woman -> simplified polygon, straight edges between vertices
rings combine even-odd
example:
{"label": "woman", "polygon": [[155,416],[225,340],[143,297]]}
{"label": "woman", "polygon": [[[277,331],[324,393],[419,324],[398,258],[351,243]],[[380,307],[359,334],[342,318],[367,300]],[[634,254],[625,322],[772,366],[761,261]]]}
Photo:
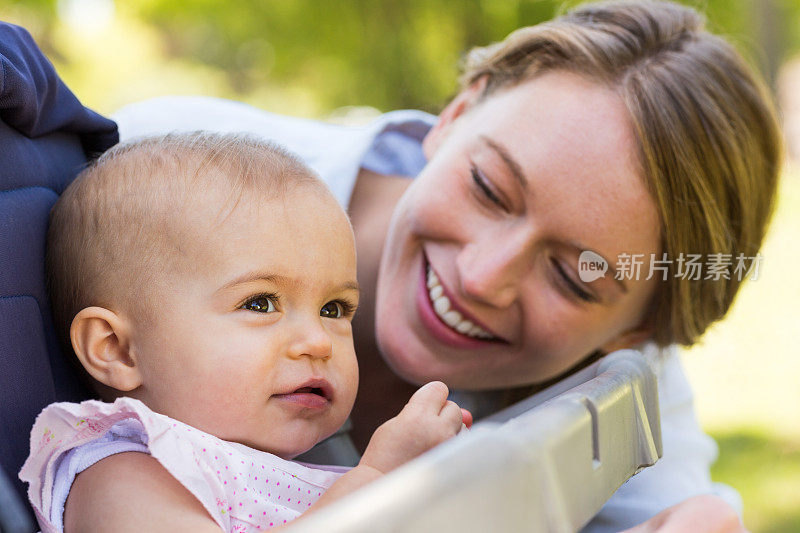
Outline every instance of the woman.
{"label": "woman", "polygon": [[[354,325],[363,383],[352,419],[358,444],[403,404],[417,383],[439,378],[454,388],[481,391],[525,386],[527,392],[559,378],[600,355],[624,347],[692,345],[711,323],[725,316],[743,277],[686,276],[684,255],[755,258],[773,205],[780,157],[779,134],[773,110],[762,84],[726,42],[702,30],[702,19],[695,11],[672,3],[588,4],[553,21],[514,32],[503,42],[470,53],[459,93],[437,118],[414,112],[389,113],[365,129],[352,130],[270,115],[244,106],[211,99],[167,98],[130,106],[116,115],[123,138],[173,129],[247,130],[272,138],[294,150],[322,175],[349,210],[357,239],[362,305]],[[691,408],[691,394],[675,355],[663,350],[658,360],[665,458],[621,488],[592,524],[598,530],[632,525],[689,496],[711,490],[707,469],[717,450],[699,430]],[[578,272],[578,256],[587,249],[603,257],[617,274],[584,283]],[[623,257],[641,257],[640,275],[627,276]]]}

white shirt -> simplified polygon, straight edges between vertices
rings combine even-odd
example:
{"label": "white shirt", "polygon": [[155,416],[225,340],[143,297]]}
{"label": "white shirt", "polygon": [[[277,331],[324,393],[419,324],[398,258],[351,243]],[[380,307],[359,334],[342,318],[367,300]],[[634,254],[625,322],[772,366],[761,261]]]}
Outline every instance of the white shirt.
{"label": "white shirt", "polygon": [[[368,125],[360,127],[342,126],[272,114],[240,103],[205,97],[163,97],[126,106],[114,115],[123,142],[134,137],[180,131],[209,130],[219,132],[245,132],[274,141],[300,156],[328,185],[342,206],[348,205],[358,172],[361,167],[385,174],[416,176],[426,163],[421,148],[421,141],[436,120],[435,116],[417,111],[396,111],[382,115]],[[655,464],[624,483],[583,531],[599,532],[616,531],[641,523],[658,512],[693,495],[717,493],[738,510],[742,502],[734,489],[711,482],[709,470],[718,453],[716,443],[701,431],[694,412],[692,391],[684,373],[676,350],[672,349],[659,356],[647,353],[658,379],[663,448],[663,457]]]}

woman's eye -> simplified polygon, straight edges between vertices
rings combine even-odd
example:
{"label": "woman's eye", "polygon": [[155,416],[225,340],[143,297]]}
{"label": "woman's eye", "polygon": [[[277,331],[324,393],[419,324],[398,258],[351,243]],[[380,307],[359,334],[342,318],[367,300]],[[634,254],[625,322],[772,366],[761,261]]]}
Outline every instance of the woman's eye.
{"label": "woman's eye", "polygon": [[240,308],[246,310],[262,313],[268,313],[276,311],[276,308],[274,304],[274,296],[260,295],[247,300]]}
{"label": "woman's eye", "polygon": [[552,262],[558,273],[567,287],[575,296],[584,301],[589,302],[596,302],[597,298],[593,295],[585,290],[568,275],[558,260],[552,258]]}
{"label": "woman's eye", "polygon": [[470,170],[472,179],[475,184],[486,198],[499,207],[506,210],[506,208],[502,201],[491,189],[487,183],[486,179],[478,168],[473,165]]}
{"label": "woman's eye", "polygon": [[334,301],[326,303],[321,309],[320,312],[320,316],[330,318],[340,318],[345,315],[345,311],[344,307],[341,302]]}

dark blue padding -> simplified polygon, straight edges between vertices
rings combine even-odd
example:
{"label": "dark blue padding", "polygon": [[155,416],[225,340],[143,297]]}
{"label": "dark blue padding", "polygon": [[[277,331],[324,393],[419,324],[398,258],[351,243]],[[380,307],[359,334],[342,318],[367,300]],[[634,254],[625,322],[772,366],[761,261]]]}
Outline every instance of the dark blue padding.
{"label": "dark blue padding", "polygon": [[44,254],[49,211],[59,195],[86,164],[88,159],[114,145],[118,140],[116,124],[82,106],[60,79],[27,32],[19,27],[0,22],[0,429],[0,467],[9,474],[20,497],[27,502],[26,486],[16,476],[28,454],[30,430],[36,416],[46,405],[55,401],[78,401],[90,396],[60,351],[53,326],[45,285]]}

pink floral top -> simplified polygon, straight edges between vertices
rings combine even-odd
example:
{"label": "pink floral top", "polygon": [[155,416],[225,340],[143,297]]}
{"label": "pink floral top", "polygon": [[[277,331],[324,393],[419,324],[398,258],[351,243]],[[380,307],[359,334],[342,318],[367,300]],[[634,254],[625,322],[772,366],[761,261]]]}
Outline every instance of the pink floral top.
{"label": "pink floral top", "polygon": [[288,461],[271,454],[221,439],[151,410],[138,400],[122,397],[112,404],[93,400],[80,403],[55,403],[45,408],[37,418],[31,433],[31,452],[20,473],[20,478],[29,484],[28,494],[43,533],[62,532],[64,503],[75,476],[99,460],[112,454],[128,451],[148,453],[155,458],[200,501],[214,520],[225,532],[253,532],[284,524],[298,516],[316,501],[347,469],[340,467],[319,467]]}

